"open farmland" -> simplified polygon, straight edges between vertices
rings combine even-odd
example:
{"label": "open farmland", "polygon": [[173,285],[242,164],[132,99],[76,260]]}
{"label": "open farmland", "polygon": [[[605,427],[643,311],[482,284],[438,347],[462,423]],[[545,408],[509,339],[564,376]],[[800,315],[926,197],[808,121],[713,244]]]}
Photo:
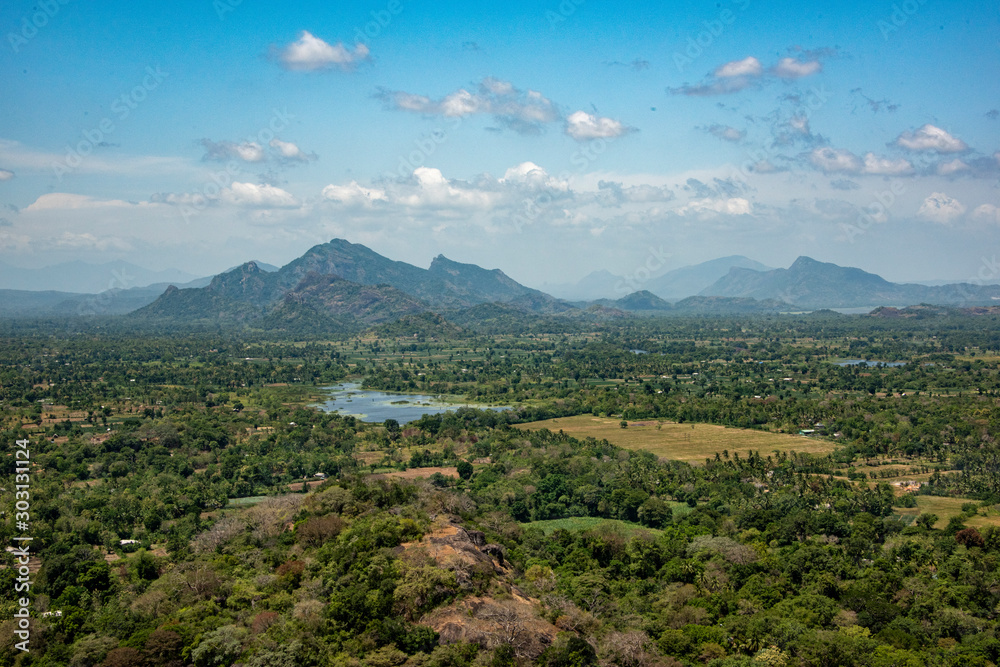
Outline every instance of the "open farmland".
{"label": "open farmland", "polygon": [[753,450],[765,456],[774,451],[806,453],[816,455],[830,454],[834,449],[834,443],[822,439],[706,424],[681,424],[664,421],[630,421],[627,428],[621,428],[620,420],[583,415],[520,424],[518,428],[535,430],[545,428],[555,432],[561,431],[579,439],[592,437],[598,440],[606,439],[614,445],[628,449],[649,451],[662,458],[685,461],[696,464],[726,450],[731,455],[737,452],[742,456]]}

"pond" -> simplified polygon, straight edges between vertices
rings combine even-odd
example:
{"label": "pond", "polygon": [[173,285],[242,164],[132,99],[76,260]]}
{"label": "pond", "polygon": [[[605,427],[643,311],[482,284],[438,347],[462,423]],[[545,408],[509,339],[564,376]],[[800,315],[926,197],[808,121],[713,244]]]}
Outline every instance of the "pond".
{"label": "pond", "polygon": [[847,359],[845,360],[838,361],[834,363],[839,366],[854,366],[858,365],[869,366],[877,366],[881,365],[887,367],[897,367],[904,366],[907,362],[889,362],[858,359]]}
{"label": "pond", "polygon": [[387,419],[394,419],[401,424],[417,420],[425,414],[440,414],[463,407],[468,407],[498,411],[510,409],[510,406],[489,406],[484,404],[448,402],[437,396],[391,392],[363,389],[359,383],[345,383],[325,388],[329,395],[329,399],[316,405],[324,411],[353,416],[365,422],[383,422]]}

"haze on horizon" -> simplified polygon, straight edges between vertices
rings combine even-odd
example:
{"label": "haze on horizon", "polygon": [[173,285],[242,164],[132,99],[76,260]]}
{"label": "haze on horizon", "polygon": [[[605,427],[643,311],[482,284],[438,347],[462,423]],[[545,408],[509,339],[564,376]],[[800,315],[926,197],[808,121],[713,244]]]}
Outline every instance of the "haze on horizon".
{"label": "haze on horizon", "polygon": [[662,271],[736,253],[783,268],[800,255],[865,269],[894,281],[999,279],[995,257],[1000,237],[1000,18],[995,3],[853,2],[828,5],[744,0],[619,5],[596,0],[505,4],[502,8],[451,2],[428,4],[406,0],[278,5],[247,0],[204,0],[152,5],[13,0],[0,7],[0,68],[5,86],[0,117],[0,262],[21,266],[123,260],[155,270],[173,268],[204,276],[255,258],[279,266],[336,236],[425,268],[435,255],[497,269],[530,286],[575,281],[598,268],[629,276],[663,256]]}

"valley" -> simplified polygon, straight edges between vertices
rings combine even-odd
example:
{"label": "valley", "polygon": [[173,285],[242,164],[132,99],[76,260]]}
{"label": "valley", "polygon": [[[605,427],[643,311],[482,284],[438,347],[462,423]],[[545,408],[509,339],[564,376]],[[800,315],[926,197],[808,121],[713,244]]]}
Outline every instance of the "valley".
{"label": "valley", "polygon": [[[107,656],[189,653],[197,666],[237,654],[261,666],[293,656],[319,666],[342,660],[467,664],[508,654],[512,664],[563,659],[583,646],[614,662],[625,632],[662,664],[698,665],[709,652],[755,661],[768,644],[790,664],[877,651],[912,660],[990,658],[992,647],[966,628],[993,628],[991,588],[966,601],[917,604],[906,592],[934,585],[957,596],[970,582],[991,580],[1000,537],[1000,481],[995,438],[1000,397],[1000,339],[994,316],[946,313],[920,318],[816,314],[611,319],[566,325],[519,310],[488,311],[482,321],[416,314],[353,333],[294,335],[233,322],[229,330],[153,333],[133,318],[78,322],[73,332],[42,322],[8,332],[0,349],[0,414],[5,442],[28,439],[34,455],[31,533],[40,556],[32,600],[39,610],[62,612],[34,622],[47,644],[40,665],[75,661],[100,637]],[[315,408],[338,385],[342,401],[378,397],[380,408],[328,412]],[[964,619],[965,625],[927,624],[927,604]],[[826,611],[804,620],[788,611],[798,605]],[[899,364],[848,364],[857,359],[890,359]],[[13,575],[14,558],[7,554],[0,577]],[[455,403],[426,405],[436,395]],[[9,486],[0,501],[13,506]]]}

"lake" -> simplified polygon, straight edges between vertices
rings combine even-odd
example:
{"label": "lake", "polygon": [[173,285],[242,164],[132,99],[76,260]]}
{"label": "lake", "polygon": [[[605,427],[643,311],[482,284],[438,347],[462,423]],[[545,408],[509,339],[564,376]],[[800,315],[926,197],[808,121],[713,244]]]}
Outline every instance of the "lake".
{"label": "lake", "polygon": [[858,359],[848,359],[835,362],[837,366],[853,366],[857,365],[872,366],[876,366],[881,365],[887,367],[895,367],[904,366],[907,362],[892,362],[874,361]]}
{"label": "lake", "polygon": [[510,409],[510,406],[490,406],[482,404],[448,402],[437,396],[391,392],[363,389],[359,383],[345,383],[324,388],[330,395],[326,401],[315,405],[324,411],[353,416],[365,422],[383,422],[387,419],[394,419],[403,424],[416,420],[426,414],[440,414],[463,407],[468,407],[498,411]]}

